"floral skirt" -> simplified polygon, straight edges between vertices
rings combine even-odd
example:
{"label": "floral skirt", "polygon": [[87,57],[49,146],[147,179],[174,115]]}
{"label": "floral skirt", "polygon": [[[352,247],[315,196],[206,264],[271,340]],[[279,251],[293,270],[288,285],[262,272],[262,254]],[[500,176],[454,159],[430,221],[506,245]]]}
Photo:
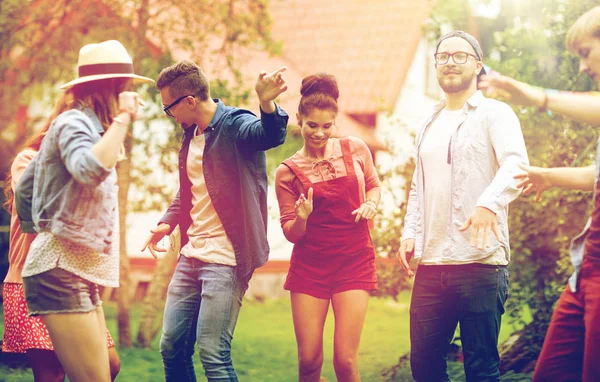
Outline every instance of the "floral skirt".
{"label": "floral skirt", "polygon": [[[41,316],[29,317],[22,283],[4,283],[3,295],[4,317],[4,337],[2,345],[2,351],[7,352],[24,353],[29,349],[54,350],[48,331]],[[114,342],[107,328],[106,332],[108,347],[115,347]]]}

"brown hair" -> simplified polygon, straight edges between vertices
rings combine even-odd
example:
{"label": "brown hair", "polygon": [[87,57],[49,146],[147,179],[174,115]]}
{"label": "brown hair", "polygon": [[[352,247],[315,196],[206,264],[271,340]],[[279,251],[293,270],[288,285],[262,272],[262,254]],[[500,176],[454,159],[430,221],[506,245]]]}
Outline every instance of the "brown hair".
{"label": "brown hair", "polygon": [[159,91],[165,87],[169,87],[169,94],[174,98],[178,98],[187,95],[195,95],[203,101],[209,100],[210,87],[208,79],[200,67],[192,61],[182,60],[173,65],[163,69],[160,73],[156,82],[156,86]]}
{"label": "brown hair", "polygon": [[582,39],[588,36],[600,38],[600,6],[596,6],[579,17],[569,29],[566,38],[566,46],[569,51],[574,54],[578,54],[579,45]]}
{"label": "brown hair", "polygon": [[[39,151],[41,144],[53,121],[59,115],[67,110],[82,106],[90,107],[95,113],[105,130],[107,130],[113,121],[113,117],[118,113],[118,95],[125,90],[131,80],[127,78],[113,78],[93,81],[76,85],[66,91],[58,100],[54,108],[52,113],[38,133],[26,143],[23,150],[28,149]],[[3,206],[10,214],[14,198],[14,194],[11,187],[12,179],[12,173],[9,171],[5,179],[4,189],[5,201]]]}
{"label": "brown hair", "polygon": [[337,101],[339,97],[339,91],[336,78],[332,75],[324,73],[318,73],[305,77],[302,81],[300,92],[302,96],[298,109],[299,116],[306,116],[315,109],[324,110],[331,110],[337,114],[338,110],[338,106]]}

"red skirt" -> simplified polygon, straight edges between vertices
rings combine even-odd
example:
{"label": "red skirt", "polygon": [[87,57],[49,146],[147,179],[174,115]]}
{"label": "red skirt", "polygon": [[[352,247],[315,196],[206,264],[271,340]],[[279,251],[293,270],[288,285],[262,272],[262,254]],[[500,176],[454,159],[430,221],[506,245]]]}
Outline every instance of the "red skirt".
{"label": "red skirt", "polygon": [[[29,317],[23,290],[23,285],[20,283],[4,283],[3,294],[4,320],[4,337],[2,347],[3,352],[25,353],[28,349],[54,350],[48,331],[41,316]],[[109,348],[116,346],[107,328],[106,332],[108,345]]]}

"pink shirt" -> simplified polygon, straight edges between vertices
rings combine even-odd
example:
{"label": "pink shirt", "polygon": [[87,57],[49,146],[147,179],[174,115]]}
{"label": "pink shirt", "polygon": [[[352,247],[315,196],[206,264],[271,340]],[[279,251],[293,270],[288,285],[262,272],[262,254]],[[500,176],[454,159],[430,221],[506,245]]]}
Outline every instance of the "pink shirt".
{"label": "pink shirt", "polygon": [[[21,274],[29,248],[36,235],[34,234],[25,234],[21,232],[20,223],[13,203],[11,215],[10,236],[10,244],[8,257],[9,263],[9,267],[6,278],[4,280],[5,283],[22,283],[22,279]],[[30,149],[26,149],[17,155],[11,167],[11,177],[12,175],[11,187],[14,194],[18,181],[28,165],[38,152]]]}
{"label": "pink shirt", "polygon": [[[296,216],[294,205],[301,193],[307,194],[301,182],[287,166],[282,164],[277,169],[275,183],[277,197],[280,209],[280,223],[287,237],[285,222],[294,220]],[[295,162],[311,182],[315,183],[347,175],[343,160],[341,147],[339,139],[331,138],[334,142],[332,156],[329,160],[314,162],[298,153],[289,158]],[[366,144],[361,139],[354,137],[348,137],[354,166],[358,181],[361,204],[366,198],[366,192],[381,185],[373,162],[372,155]]]}

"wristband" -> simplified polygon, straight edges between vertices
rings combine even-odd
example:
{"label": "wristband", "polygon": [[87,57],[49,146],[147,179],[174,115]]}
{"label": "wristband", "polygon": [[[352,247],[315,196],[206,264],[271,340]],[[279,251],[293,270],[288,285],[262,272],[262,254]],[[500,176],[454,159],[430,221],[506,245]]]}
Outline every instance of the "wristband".
{"label": "wristband", "polygon": [[130,118],[130,121],[133,122],[136,118],[136,113],[134,112],[129,111],[125,109],[120,109],[119,111],[119,115],[121,113],[125,113],[129,114]]}

